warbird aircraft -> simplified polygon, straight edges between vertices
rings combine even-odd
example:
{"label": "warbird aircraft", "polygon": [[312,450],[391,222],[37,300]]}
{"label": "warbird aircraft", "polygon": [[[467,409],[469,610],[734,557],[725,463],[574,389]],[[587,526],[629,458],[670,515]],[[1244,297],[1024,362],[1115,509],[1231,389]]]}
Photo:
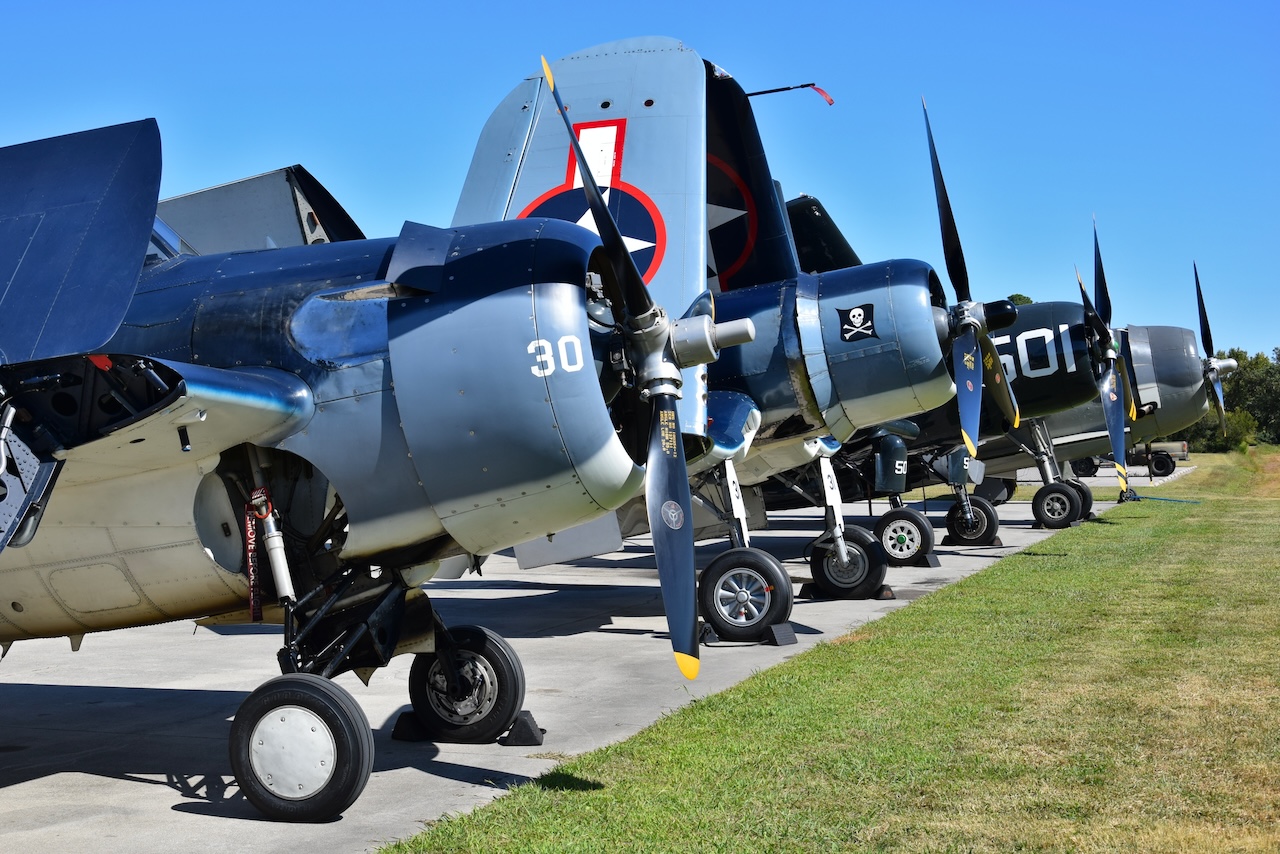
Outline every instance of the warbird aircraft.
{"label": "warbird aircraft", "polygon": [[[1124,501],[1139,497],[1128,489],[1124,450],[1170,435],[1195,423],[1211,410],[1216,411],[1225,435],[1225,422],[1221,378],[1238,368],[1235,360],[1213,357],[1213,340],[1198,274],[1193,264],[1202,350],[1197,350],[1195,332],[1179,327],[1132,325],[1112,331],[1115,350],[1122,354],[1120,362],[1126,374],[1119,385],[1127,414],[1120,424],[1119,453],[1114,420],[1104,410],[1104,401],[1098,400],[1046,417],[1044,426],[1051,441],[1055,464],[1085,457],[1110,455],[1123,461],[1117,468]],[[991,442],[987,472],[993,476],[1010,475],[1029,461],[1040,466],[1039,454],[1007,439],[996,439]],[[1097,312],[1104,324],[1110,320],[1110,306],[1100,302]]]}
{"label": "warbird aircraft", "polygon": [[[350,669],[365,678],[397,653],[415,653],[408,694],[422,726],[437,740],[491,741],[511,725],[524,699],[524,674],[511,646],[487,628],[444,626],[421,587],[444,563],[468,560],[606,513],[647,488],[673,648],[684,675],[696,675],[698,647],[688,483],[675,410],[681,370],[716,356],[718,328],[705,316],[673,323],[645,291],[596,194],[597,234],[560,220],[535,218],[443,230],[406,222],[399,237],[206,255],[180,254],[181,239],[156,218],[161,162],[159,128],[149,120],[0,149],[0,446],[4,454],[0,515],[0,645],[35,637],[70,636],[74,650],[93,631],[187,618],[229,623],[269,619],[285,624],[280,675],[249,695],[236,714],[230,744],[231,763],[245,797],[270,817],[317,821],[340,813],[359,796],[371,771],[373,746],[369,724],[351,696],[327,678]],[[624,445],[618,427],[639,438]]]}
{"label": "warbird aircraft", "polygon": [[[557,60],[553,70],[587,159],[652,291],[667,305],[688,304],[688,295],[710,280],[718,291],[696,303],[694,311],[732,320],[750,320],[759,332],[755,341],[727,352],[706,375],[706,400],[681,400],[684,427],[711,422],[688,461],[702,505],[729,522],[735,546],[705,569],[698,586],[702,613],[722,637],[745,638],[789,613],[790,582],[775,559],[746,545],[746,514],[741,487],[832,453],[856,428],[942,405],[955,394],[948,354],[961,376],[966,423],[974,431],[984,366],[975,361],[989,330],[1013,319],[1012,305],[974,303],[960,280],[961,304],[949,308],[937,274],[923,261],[887,261],[813,276],[799,270],[785,212],[767,164],[747,96],[736,80],[673,38],[637,38],[594,47]],[[573,158],[557,128],[543,118],[551,106],[544,75],[527,78],[494,111],[483,131],[453,222],[460,228],[471,222],[550,215],[577,221],[585,216]],[[827,531],[812,551],[815,579],[829,594],[867,596],[880,588],[885,567],[870,533],[846,528],[832,479]],[[994,358],[984,368],[1011,410],[1013,404]],[[559,534],[557,560],[578,556],[571,534]]]}
{"label": "warbird aircraft", "polygon": [[[1117,470],[1122,501],[1136,497],[1128,483],[1123,449],[1176,431],[1200,419],[1210,402],[1222,413],[1219,375],[1234,369],[1233,360],[1199,359],[1191,330],[1169,327],[1134,326],[1111,331],[1111,304],[1096,233],[1094,237],[1095,295],[1091,301],[1081,285],[1082,303],[1036,303],[1020,307],[1018,321],[994,339],[1026,419],[1018,430],[984,412],[981,429],[983,478],[971,500],[985,522],[981,531],[956,529],[954,508],[947,516],[948,531],[957,541],[981,544],[994,536],[1000,520],[993,504],[1012,493],[1014,484],[1006,477],[1031,464],[1037,468],[1044,483],[1033,499],[1033,515],[1045,527],[1062,527],[1088,515],[1094,497],[1088,485],[1065,474],[1059,461],[1086,454],[1109,454],[1122,460]],[[887,430],[867,431],[846,445],[836,457],[838,478],[851,495],[861,497],[891,496],[928,484],[950,483],[955,490],[966,489],[966,470],[949,465],[946,456],[960,431],[953,415],[944,407]],[[932,529],[894,510],[884,516],[892,525],[876,525],[894,564],[910,563],[932,546]],[[873,458],[895,447],[905,447],[909,460],[897,482],[884,476]],[[774,487],[767,494],[770,508],[797,507],[796,490]],[[1197,272],[1196,280],[1202,339],[1206,348],[1213,346]],[[810,471],[800,484],[812,490],[817,474]]]}

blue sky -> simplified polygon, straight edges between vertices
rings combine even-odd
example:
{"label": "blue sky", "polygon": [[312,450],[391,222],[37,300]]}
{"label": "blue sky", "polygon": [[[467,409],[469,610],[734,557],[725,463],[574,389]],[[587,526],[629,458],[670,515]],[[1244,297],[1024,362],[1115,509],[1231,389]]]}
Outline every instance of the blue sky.
{"label": "blue sky", "polygon": [[1073,264],[1091,285],[1092,217],[1096,216],[1117,322],[1197,327],[1192,262],[1198,262],[1217,346],[1269,353],[1280,344],[1280,282],[1274,268],[1280,224],[1280,2],[886,2],[586,4],[371,2],[72,3],[1,0],[0,146],[150,116],[158,118],[165,147],[165,197],[300,162],[326,184],[371,237],[395,234],[404,219],[448,225],[483,122],[502,97],[546,55],[551,59],[602,42],[637,35],[673,35],[737,77],[748,91],[815,80],[837,99],[833,108],[808,91],[753,99],[773,171],[789,195],[806,192],[820,197],[864,260],[914,256],[943,267],[920,103],[926,97],[976,297],[995,298],[1017,291],[1041,300],[1076,300]]}

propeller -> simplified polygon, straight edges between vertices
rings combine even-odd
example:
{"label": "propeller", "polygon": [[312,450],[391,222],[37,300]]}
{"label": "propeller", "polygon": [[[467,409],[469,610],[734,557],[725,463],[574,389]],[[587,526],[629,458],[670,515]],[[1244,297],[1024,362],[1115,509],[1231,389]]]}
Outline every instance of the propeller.
{"label": "propeller", "polygon": [[967,270],[955,220],[945,186],[926,107],[924,111],[947,272],[959,302],[951,308],[952,359],[963,442],[969,455],[976,458],[983,385],[992,394],[1003,415],[1015,429],[1020,424],[1020,411],[988,332],[1013,324],[1017,314],[1016,308],[1008,299],[985,304],[972,301]]}
{"label": "propeller", "polygon": [[[671,322],[663,309],[653,301],[589,168],[545,57],[541,58],[546,81],[566,127],[595,225],[614,275],[605,277],[605,288],[635,367],[640,403],[650,405],[646,475],[646,506],[673,651],[679,670],[689,680],[697,677],[699,665],[695,567],[690,488],[676,405],[682,383],[680,369],[688,365],[680,357],[676,325]],[[697,358],[716,358],[715,324],[709,325],[713,353],[701,352]]]}
{"label": "propeller", "polygon": [[1133,396],[1127,386],[1127,367],[1117,353],[1117,345],[1111,330],[1111,305],[1095,225],[1094,230],[1094,289],[1099,311],[1090,299],[1077,269],[1076,274],[1081,293],[1086,324],[1101,353],[1095,375],[1121,493],[1129,493],[1126,462],[1125,424],[1126,410],[1132,420],[1136,415]]}
{"label": "propeller", "polygon": [[1226,436],[1225,404],[1221,381],[1221,375],[1236,369],[1238,363],[1233,359],[1216,359],[1210,328],[1198,274],[1198,269],[1193,261],[1200,322],[1201,338],[1204,351],[1204,362],[1203,375],[1207,386],[1212,389],[1211,400],[1218,414],[1222,433]]}

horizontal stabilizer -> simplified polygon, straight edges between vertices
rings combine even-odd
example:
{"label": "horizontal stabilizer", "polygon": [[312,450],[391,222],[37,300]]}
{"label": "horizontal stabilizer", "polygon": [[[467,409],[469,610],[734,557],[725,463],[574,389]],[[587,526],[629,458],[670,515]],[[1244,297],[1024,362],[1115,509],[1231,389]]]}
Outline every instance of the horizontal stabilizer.
{"label": "horizontal stabilizer", "polygon": [[95,351],[112,337],[129,307],[149,243],[156,210],[161,171],[161,148],[157,122],[148,120],[0,148],[0,365]]}

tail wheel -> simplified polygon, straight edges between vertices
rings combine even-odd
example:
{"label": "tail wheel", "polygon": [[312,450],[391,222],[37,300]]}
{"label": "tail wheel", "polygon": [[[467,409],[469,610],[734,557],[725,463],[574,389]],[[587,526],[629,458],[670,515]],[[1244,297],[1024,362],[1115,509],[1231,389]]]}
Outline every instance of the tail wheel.
{"label": "tail wheel", "polygon": [[450,696],[444,668],[437,653],[415,655],[409,678],[409,695],[414,712],[432,740],[476,744],[493,742],[513,724],[524,702],[526,681],[522,666],[514,650],[506,640],[490,630],[477,626],[461,626],[450,629],[464,690],[463,696]]}
{"label": "tail wheel", "polygon": [[970,546],[985,546],[993,543],[998,532],[999,518],[993,505],[979,496],[969,495],[969,500],[973,513],[973,523],[966,523],[962,514],[961,506],[958,502],[949,509],[946,516],[946,525],[949,535],[960,544]]}
{"label": "tail wheel", "polygon": [[362,792],[372,771],[374,752],[373,736],[367,718],[352,696],[341,687],[315,674],[291,673],[270,680],[251,693],[237,711],[230,732],[230,761],[244,797],[269,818],[298,822],[327,821],[345,811]]}
{"label": "tail wheel", "polygon": [[702,573],[698,585],[698,599],[703,618],[721,639],[735,641],[759,640],[769,626],[785,622],[789,619],[794,599],[791,580],[778,560],[768,553],[756,548],[737,548],[725,552],[715,558]]}
{"label": "tail wheel", "polygon": [[932,552],[934,545],[934,535],[932,525],[922,513],[911,508],[899,507],[890,510],[881,516],[874,528],[876,537],[886,551],[888,563],[891,567],[912,565],[920,555]]}
{"label": "tail wheel", "polygon": [[815,585],[825,594],[833,598],[866,599],[876,594],[883,585],[889,562],[885,549],[872,533],[857,527],[846,527],[845,532],[845,545],[849,563],[841,565],[837,550],[827,545],[815,546],[810,557],[810,565]]}

